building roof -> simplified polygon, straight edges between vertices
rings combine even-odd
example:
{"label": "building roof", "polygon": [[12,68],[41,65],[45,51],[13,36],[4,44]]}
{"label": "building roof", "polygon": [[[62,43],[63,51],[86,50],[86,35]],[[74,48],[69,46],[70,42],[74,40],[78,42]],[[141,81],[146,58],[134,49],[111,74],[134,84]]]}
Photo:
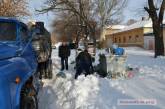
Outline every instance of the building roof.
{"label": "building roof", "polygon": [[113,25],[105,27],[108,29],[113,29],[120,30],[125,28],[127,26],[123,25]]}
{"label": "building roof", "polygon": [[118,33],[131,30],[139,28],[146,28],[144,27],[148,28],[146,27],[151,28],[152,26],[152,21],[150,20],[143,20],[139,21],[135,23],[125,27],[125,28],[122,29],[111,34]]}
{"label": "building roof", "polygon": [[[151,19],[147,20],[142,20],[128,26],[123,26],[125,27],[121,29],[112,33],[113,34],[122,32],[131,30],[139,28],[152,28],[152,23]],[[165,18],[163,21],[163,25],[165,22]],[[112,29],[113,29],[113,28],[112,27]]]}
{"label": "building roof", "polygon": [[152,33],[145,33],[144,36],[154,36],[154,34]]}

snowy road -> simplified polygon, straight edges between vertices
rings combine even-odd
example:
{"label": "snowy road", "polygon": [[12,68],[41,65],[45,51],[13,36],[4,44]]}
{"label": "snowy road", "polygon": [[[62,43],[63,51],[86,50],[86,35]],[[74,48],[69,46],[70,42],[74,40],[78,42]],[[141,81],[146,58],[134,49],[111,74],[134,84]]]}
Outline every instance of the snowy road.
{"label": "snowy road", "polygon": [[[165,66],[165,58],[161,57],[156,59],[153,58],[153,53],[150,51],[145,51],[141,49],[135,48],[127,48],[126,50],[128,55],[127,64],[133,67],[137,67],[140,69],[140,73],[135,75],[136,76],[130,79],[120,80],[111,80],[104,78],[100,78],[96,76],[92,75],[85,77],[83,75],[78,78],[78,80],[74,80],[73,78],[75,71],[73,65],[70,65],[70,69],[66,73],[67,77],[66,79],[53,77],[53,80],[45,80],[43,89],[40,93],[39,98],[40,98],[39,109],[164,109],[165,105],[164,106],[165,96]],[[119,99],[129,99],[133,100],[140,99],[152,99],[156,100],[157,104],[155,105],[132,105],[122,106],[117,103]],[[60,60],[57,56],[57,51],[54,50],[53,52],[54,72],[55,75],[58,71],[59,73],[60,63],[59,65]],[[73,54],[69,63],[71,63],[74,58]]]}

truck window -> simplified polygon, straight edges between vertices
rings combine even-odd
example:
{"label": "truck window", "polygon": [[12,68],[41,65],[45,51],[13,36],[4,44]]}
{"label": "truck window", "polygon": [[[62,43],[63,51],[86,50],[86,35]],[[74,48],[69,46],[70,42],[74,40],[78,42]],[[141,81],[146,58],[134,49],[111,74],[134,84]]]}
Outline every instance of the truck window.
{"label": "truck window", "polygon": [[2,21],[4,22],[0,21],[0,41],[15,41],[16,39],[16,24],[12,22],[6,22]]}
{"label": "truck window", "polygon": [[35,26],[32,28],[33,35],[43,35],[43,34],[40,29],[39,27]]}
{"label": "truck window", "polygon": [[28,29],[24,27],[22,27],[20,33],[21,31],[21,39],[26,42],[27,42],[29,37],[27,36],[29,36],[28,33]]}

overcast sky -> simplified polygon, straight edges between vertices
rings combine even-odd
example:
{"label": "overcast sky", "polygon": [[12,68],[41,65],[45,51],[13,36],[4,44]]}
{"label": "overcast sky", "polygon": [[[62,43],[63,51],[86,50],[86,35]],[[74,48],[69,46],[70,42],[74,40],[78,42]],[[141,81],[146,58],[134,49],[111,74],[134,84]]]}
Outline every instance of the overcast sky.
{"label": "overcast sky", "polygon": [[[145,4],[146,0],[128,0],[128,4],[124,12],[123,11],[124,15],[124,22],[125,22],[129,19],[137,19],[137,20],[141,19],[143,11],[142,13],[142,11]],[[42,21],[44,21],[46,26],[50,31],[51,27],[51,25],[50,27],[53,18],[54,16],[50,13],[42,15],[36,15],[35,9],[39,9],[42,5],[43,7],[43,4],[45,0],[29,0],[30,2],[30,7],[29,5],[30,10],[32,13],[32,17],[30,17],[30,19]]]}
{"label": "overcast sky", "polygon": [[40,7],[43,6],[44,2],[45,1],[47,0],[29,0],[30,2],[30,7],[29,5],[30,11],[32,14],[32,16],[28,19],[32,20],[41,21],[45,22],[45,25],[50,31],[51,27],[51,23],[54,16],[54,15],[50,13],[46,14],[39,14],[39,16],[35,10],[38,9],[42,8]]}
{"label": "overcast sky", "polygon": [[146,0],[128,0],[128,3],[126,8],[124,12],[125,18],[125,20],[132,19],[138,19],[136,20],[141,19],[142,15],[144,15],[143,10],[144,12],[144,7],[146,4]]}

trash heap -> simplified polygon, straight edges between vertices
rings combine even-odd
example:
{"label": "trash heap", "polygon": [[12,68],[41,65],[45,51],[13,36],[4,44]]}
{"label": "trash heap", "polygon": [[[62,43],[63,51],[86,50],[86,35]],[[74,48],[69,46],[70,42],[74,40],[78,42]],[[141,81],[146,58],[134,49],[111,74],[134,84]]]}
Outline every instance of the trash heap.
{"label": "trash heap", "polygon": [[125,62],[126,60],[126,56],[123,56],[114,55],[110,56],[110,57],[108,61],[109,61],[108,65],[109,63],[108,67],[109,66],[107,70],[108,70],[108,72],[107,77],[110,78],[114,79],[118,78],[122,78],[127,76],[127,70]]}
{"label": "trash heap", "polygon": [[118,47],[114,49],[113,48],[113,52],[112,54],[108,59],[108,66],[107,73],[107,77],[111,79],[118,79],[122,78],[120,79],[130,78],[134,77],[134,74],[138,72],[138,68],[132,68],[126,65],[126,62],[127,56],[124,52],[124,49],[119,47]]}

